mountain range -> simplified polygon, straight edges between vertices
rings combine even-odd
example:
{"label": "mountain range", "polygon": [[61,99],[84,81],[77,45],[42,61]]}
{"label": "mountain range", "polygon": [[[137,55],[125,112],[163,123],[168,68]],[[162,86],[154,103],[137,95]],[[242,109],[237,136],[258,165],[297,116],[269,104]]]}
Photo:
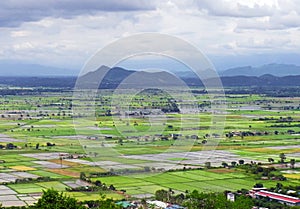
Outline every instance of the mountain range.
{"label": "mountain range", "polygon": [[[207,78],[201,81],[194,73],[186,74],[180,74],[180,72],[174,73],[176,75],[166,72],[152,72],[136,71],[128,70],[118,67],[110,69],[106,66],[101,66],[100,68],[92,72],[90,72],[80,77],[79,80],[82,84],[86,84],[85,86],[83,85],[80,87],[95,87],[94,83],[99,86],[99,75],[101,75],[103,70],[108,70],[108,72],[102,80],[100,87],[103,88],[115,88],[121,84],[125,87],[132,87],[147,86],[151,85],[156,86],[168,85],[173,86],[180,86],[182,81],[186,84],[190,86],[203,86],[203,81],[208,84],[212,85],[216,84],[219,78]],[[243,75],[221,76],[220,79],[222,82],[223,86],[231,87],[238,86],[300,86],[300,75],[296,75],[296,68],[294,68],[294,75],[280,76],[276,76],[269,74],[265,74],[258,76]],[[233,72],[232,68],[229,72]],[[292,73],[291,69],[289,72]]]}
{"label": "mountain range", "polygon": [[[80,69],[71,69],[55,67],[33,64],[16,63],[6,62],[0,62],[0,76],[18,76],[22,77],[39,76],[78,76]],[[268,74],[279,77],[293,75],[300,75],[300,66],[289,64],[278,64],[272,63],[274,64],[269,64],[261,66],[256,67],[250,66],[244,66],[232,68],[222,71],[218,71],[219,75],[223,77],[232,76],[258,76],[258,77],[263,75]],[[173,73],[180,77],[185,78],[191,78],[196,76],[192,71],[176,71],[175,72],[176,68]],[[116,75],[115,73],[112,74]]]}
{"label": "mountain range", "polygon": [[[203,86],[203,83],[192,71],[188,72],[174,72],[174,74],[163,71],[159,72],[137,71],[129,70],[119,67],[110,68],[106,66],[101,66],[96,70],[83,75],[79,77],[72,75],[71,71],[65,72],[64,76],[57,75],[57,70],[63,70],[56,68],[45,68],[35,65],[32,71],[24,76],[24,70],[19,74],[14,71],[8,76],[1,76],[5,74],[0,70],[0,83],[2,85],[29,87],[64,87],[73,88],[78,80],[82,85],[79,87],[88,88],[99,88],[115,88],[119,85],[122,84],[124,88],[138,87],[173,86],[185,85],[186,84],[190,86]],[[270,64],[259,67],[241,67],[229,69],[225,71],[219,72],[221,81],[225,87],[242,86],[296,86],[300,86],[300,67],[294,65],[274,64]],[[49,73],[45,74],[40,73],[35,76],[29,76],[38,69],[47,69]],[[217,78],[207,78],[202,81],[212,84],[217,83]],[[106,75],[102,78],[103,71],[107,71]],[[101,78],[101,84],[98,83]]]}
{"label": "mountain range", "polygon": [[28,77],[37,76],[41,77],[52,76],[76,76],[79,72],[79,70],[78,70],[63,68],[49,66],[34,64],[15,63],[7,62],[3,62],[1,63],[0,64],[0,76],[13,76]]}
{"label": "mountain range", "polygon": [[[101,69],[96,70],[78,78],[74,76],[62,77],[28,77],[13,76],[7,77],[0,77],[0,85],[26,87],[40,87],[63,88],[73,88],[78,81],[81,83],[80,88],[94,89],[100,87],[102,89],[113,89],[121,84],[125,88],[142,88],[144,87],[149,88],[167,86],[165,85],[177,87],[183,85],[203,87],[203,83],[198,77],[177,77],[172,74],[165,72],[144,72],[128,71],[122,68],[112,68],[102,80],[101,84],[99,86],[99,77]],[[268,74],[260,76],[225,76],[220,78],[224,87],[293,87],[300,86],[300,75],[294,75],[279,77]],[[215,78],[210,78],[203,81],[213,86],[216,82]]]}
{"label": "mountain range", "polygon": [[267,64],[269,65],[265,65],[257,67],[247,66],[228,69],[219,73],[222,77],[227,76],[261,76],[267,74],[268,74],[279,77],[285,76],[296,75],[300,75],[300,66],[283,64]]}

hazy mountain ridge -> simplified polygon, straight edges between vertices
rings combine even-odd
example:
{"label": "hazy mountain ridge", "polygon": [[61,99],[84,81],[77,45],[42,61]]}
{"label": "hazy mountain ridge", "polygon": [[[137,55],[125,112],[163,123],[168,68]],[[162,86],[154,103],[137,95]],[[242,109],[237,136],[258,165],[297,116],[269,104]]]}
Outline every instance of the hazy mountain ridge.
{"label": "hazy mountain ridge", "polygon": [[[71,76],[67,77],[0,77],[0,84],[2,85],[26,87],[55,87],[59,88],[64,87],[73,88],[78,81],[85,85],[79,86],[86,88],[92,87],[97,89],[99,86],[99,77],[104,73],[100,70],[108,70],[101,83],[99,88],[113,89],[121,84],[126,87],[136,87],[144,85],[146,86],[153,85],[161,86],[166,85],[176,86],[179,82],[183,81],[189,86],[194,86],[203,87],[203,84],[199,78],[195,77],[180,77],[167,72],[149,72],[128,70],[118,67],[110,69],[106,66],[102,66],[97,70],[88,73],[80,77]],[[248,87],[271,86],[300,86],[300,75],[285,76],[281,77],[266,74],[261,76],[226,76],[220,77],[224,87]],[[205,81],[213,86],[218,78],[212,78],[205,80]]]}
{"label": "hazy mountain ridge", "polygon": [[261,76],[267,74],[268,74],[279,77],[287,76],[292,75],[300,75],[300,66],[283,64],[267,64],[269,65],[265,65],[257,67],[247,66],[234,68],[228,69],[219,73],[222,76]]}
{"label": "hazy mountain ridge", "polygon": [[[23,77],[46,76],[77,76],[81,70],[78,69],[70,69],[55,67],[33,64],[28,64],[12,63],[2,62],[0,65],[0,76],[18,76]],[[248,66],[244,66],[233,68],[228,69],[223,71],[218,71],[219,75],[223,77],[226,76],[261,76],[265,74],[270,74],[279,77],[287,76],[292,75],[300,75],[300,66],[289,64],[269,64],[257,67]],[[191,78],[196,76],[193,71],[174,71],[173,73],[178,76],[182,78]],[[110,75],[117,75],[111,71],[106,79],[111,80]],[[122,75],[127,73],[132,70],[125,70],[125,68],[123,72],[118,72]],[[118,80],[115,76],[112,80]],[[113,70],[118,68],[119,67],[114,67]],[[120,70],[123,68],[119,68]]]}
{"label": "hazy mountain ridge", "polygon": [[43,76],[74,76],[78,74],[79,70],[63,68],[47,66],[43,65],[34,64],[30,64],[10,63],[0,63],[0,76],[20,76],[24,77]]}
{"label": "hazy mountain ridge", "polygon": [[[127,70],[123,68],[119,67],[114,67],[110,69],[106,66],[100,66],[97,70],[89,72],[78,77],[77,84],[79,84],[79,88],[98,88],[99,84],[101,88],[115,88],[122,83],[122,88],[141,88],[144,86],[153,86],[151,87],[160,86],[165,86],[169,85],[172,86],[176,86],[181,80],[175,75],[171,73],[164,71],[151,72],[145,71],[139,71]],[[106,73],[103,78],[103,74]]]}
{"label": "hazy mountain ridge", "polygon": [[[245,75],[229,76],[222,76],[220,77],[221,80],[224,86],[232,87],[237,86],[300,86],[300,75],[293,75],[278,77],[280,76],[275,76],[271,74],[264,74],[260,76],[249,76]],[[129,71],[122,68],[112,68],[107,74],[103,80],[101,88],[106,87],[111,88],[115,87],[121,83],[124,79],[133,74],[138,72],[136,71]],[[181,75],[180,72],[176,72],[175,75],[184,81],[187,85],[192,86],[203,86],[203,82],[197,77],[195,73],[191,72],[190,74],[187,73]],[[145,78],[146,77],[159,78],[163,76],[158,74],[162,72],[153,73],[145,72],[141,72]],[[95,79],[100,72],[100,71],[103,66],[97,70],[89,73],[83,77],[91,78]],[[206,83],[213,85],[216,83],[216,79],[220,79],[218,78],[206,78]],[[171,76],[166,75],[162,77],[167,79],[171,79]],[[268,65],[269,70],[271,65]],[[88,83],[89,82],[93,79],[89,79]],[[281,67],[286,65],[280,65]],[[278,70],[278,66],[276,64],[277,68]],[[171,74],[166,72],[166,74]],[[300,73],[300,66],[299,71]],[[192,76],[186,76],[190,75]]]}

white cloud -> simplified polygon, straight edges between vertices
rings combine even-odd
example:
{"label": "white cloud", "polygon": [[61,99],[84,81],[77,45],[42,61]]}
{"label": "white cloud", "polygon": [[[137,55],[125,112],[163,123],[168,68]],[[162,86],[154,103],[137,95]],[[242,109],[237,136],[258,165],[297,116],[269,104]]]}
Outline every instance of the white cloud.
{"label": "white cloud", "polygon": [[268,0],[254,1],[232,0],[216,0],[212,1],[208,0],[196,0],[197,4],[200,10],[203,10],[208,12],[209,14],[217,16],[232,17],[240,17],[244,18],[259,17],[268,16],[273,14],[274,9],[276,9],[276,1]]}
{"label": "white cloud", "polygon": [[31,33],[29,31],[19,30],[17,31],[12,31],[11,33],[11,37],[22,37],[29,36]]}

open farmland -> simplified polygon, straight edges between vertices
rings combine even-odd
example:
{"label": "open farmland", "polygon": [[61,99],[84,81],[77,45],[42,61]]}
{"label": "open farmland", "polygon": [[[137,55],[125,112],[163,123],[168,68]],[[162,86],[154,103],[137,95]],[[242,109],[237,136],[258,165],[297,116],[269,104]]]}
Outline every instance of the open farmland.
{"label": "open farmland", "polygon": [[[226,190],[233,191],[244,189],[251,189],[253,186],[253,182],[258,183],[263,183],[267,187],[275,187],[277,182],[273,181],[256,180],[251,176],[238,170],[218,169],[214,169],[210,170],[204,170],[182,171],[170,172],[159,174],[150,174],[138,175],[120,176],[97,178],[92,180],[99,180],[105,183],[115,185],[117,189],[124,189],[129,194],[134,196],[137,195],[143,195],[145,196],[150,195],[159,189],[165,189],[167,190],[172,189],[178,193],[182,193],[196,189],[203,192],[221,192]],[[296,181],[288,181],[283,183],[287,185],[296,183]]]}
{"label": "open farmland", "polygon": [[[120,199],[132,197],[152,197],[157,189],[171,189],[179,193],[194,190],[220,192],[226,190],[250,189],[254,184],[261,183],[267,187],[275,187],[279,180],[262,180],[260,176],[246,172],[241,168],[242,164],[260,163],[263,167],[273,165],[278,168],[274,175],[284,175],[287,181],[280,181],[284,185],[299,185],[300,137],[300,98],[269,97],[258,94],[232,94],[226,97],[226,109],[219,112],[226,116],[222,133],[214,132],[212,120],[214,113],[210,110],[209,99],[205,94],[194,94],[200,109],[196,112],[166,112],[162,115],[155,110],[161,106],[168,107],[168,104],[163,101],[164,95],[159,94],[150,97],[146,93],[146,99],[141,95],[137,95],[126,117],[117,113],[116,109],[110,107],[110,91],[106,90],[96,98],[97,106],[94,119],[89,119],[84,113],[72,112],[72,94],[67,92],[59,93],[45,93],[38,95],[7,96],[0,98],[1,105],[0,134],[0,181],[2,192],[0,190],[0,201],[4,206],[33,204],[40,196],[43,189],[52,188],[62,191],[81,200],[97,199],[100,192],[88,192],[84,191],[72,192],[65,190],[82,186],[78,181],[82,173],[93,181],[99,180],[108,186],[112,185],[118,190],[126,190],[125,194],[115,191],[102,191],[109,197]],[[279,163],[281,153],[285,154],[284,162]],[[291,168],[291,159],[295,160],[295,168]],[[109,172],[109,176],[101,176]]]}

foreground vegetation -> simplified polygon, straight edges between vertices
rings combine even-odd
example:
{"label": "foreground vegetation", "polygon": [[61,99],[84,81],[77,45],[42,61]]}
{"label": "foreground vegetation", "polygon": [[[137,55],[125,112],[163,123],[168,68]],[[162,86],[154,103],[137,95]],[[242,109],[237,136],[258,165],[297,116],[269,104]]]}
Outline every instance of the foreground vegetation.
{"label": "foreground vegetation", "polygon": [[[157,200],[165,201],[173,203],[177,203],[182,205],[189,209],[240,209],[251,208],[256,205],[256,206],[267,207],[271,209],[295,209],[300,208],[296,206],[292,207],[280,204],[275,202],[271,202],[267,200],[256,200],[241,194],[235,198],[235,201],[229,201],[226,197],[224,193],[200,193],[196,190],[186,195],[174,195],[171,189],[170,191],[162,190],[158,190],[155,194]],[[64,195],[64,194],[52,189],[47,189],[49,190],[44,191],[42,196],[37,203],[31,206],[23,207],[11,207],[11,209],[54,209],[52,208],[61,209],[83,209],[87,208],[100,209],[121,209],[122,207],[117,204],[111,199],[107,199],[102,195],[98,200],[80,202],[74,198]],[[138,204],[141,205],[137,208],[143,209],[148,207],[144,199]]]}

